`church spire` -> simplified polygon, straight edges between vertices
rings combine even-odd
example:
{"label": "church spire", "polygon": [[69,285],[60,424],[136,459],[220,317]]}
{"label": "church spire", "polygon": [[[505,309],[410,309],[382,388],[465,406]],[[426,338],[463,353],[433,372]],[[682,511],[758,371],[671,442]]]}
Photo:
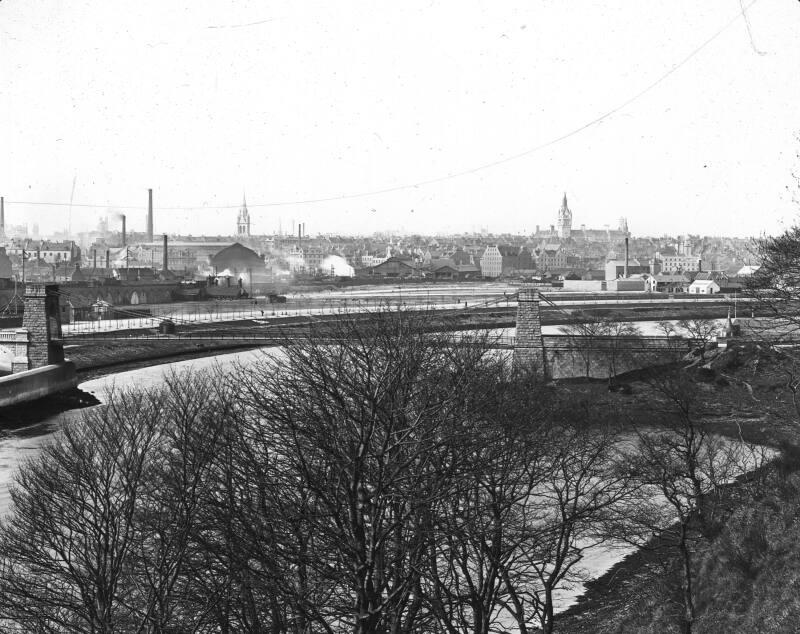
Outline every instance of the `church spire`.
{"label": "church spire", "polygon": [[568,239],[571,235],[572,213],[568,208],[566,192],[564,193],[561,207],[558,212],[558,237],[562,239]]}
{"label": "church spire", "polygon": [[242,205],[239,211],[237,223],[237,235],[246,237],[250,237],[250,218],[247,208],[245,195],[243,191],[243,198]]}

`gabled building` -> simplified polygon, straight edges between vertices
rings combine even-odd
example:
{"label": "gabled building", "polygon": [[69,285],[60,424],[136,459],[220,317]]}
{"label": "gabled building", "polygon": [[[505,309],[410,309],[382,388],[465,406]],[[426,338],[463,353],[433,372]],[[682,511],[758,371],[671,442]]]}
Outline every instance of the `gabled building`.
{"label": "gabled building", "polygon": [[659,273],[655,275],[657,292],[672,293],[681,293],[688,292],[688,288],[691,282],[685,275],[678,273]]}
{"label": "gabled building", "polygon": [[221,276],[226,275],[238,280],[242,280],[246,283],[266,281],[267,275],[264,259],[251,249],[239,243],[235,243],[218,252],[209,260],[215,275]]}
{"label": "gabled building", "polygon": [[689,294],[695,294],[708,295],[715,294],[720,292],[720,286],[712,279],[695,279],[689,286],[688,290]]}
{"label": "gabled building", "polygon": [[537,267],[540,272],[568,269],[568,257],[566,251],[560,243],[548,243],[541,248],[538,256]]}
{"label": "gabled building", "polygon": [[391,257],[383,262],[366,270],[366,275],[370,277],[378,277],[396,279],[415,278],[420,276],[420,272],[410,261],[401,259],[396,257]]}
{"label": "gabled building", "polygon": [[6,248],[8,254],[21,256],[24,251],[29,257],[32,255],[41,260],[49,264],[62,263],[66,262],[71,264],[80,260],[81,250],[74,241],[55,242],[44,240],[40,241],[36,240],[13,240]]}

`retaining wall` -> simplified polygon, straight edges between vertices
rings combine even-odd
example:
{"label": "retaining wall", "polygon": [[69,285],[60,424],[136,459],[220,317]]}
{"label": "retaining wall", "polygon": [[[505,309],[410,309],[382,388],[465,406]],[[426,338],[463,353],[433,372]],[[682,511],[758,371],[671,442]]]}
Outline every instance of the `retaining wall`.
{"label": "retaining wall", "polygon": [[544,335],[542,339],[544,348],[548,376],[555,379],[585,377],[604,379],[634,370],[670,363],[678,360],[686,354],[689,348],[685,340],[678,338],[638,338],[610,337],[572,337],[564,335]]}
{"label": "retaining wall", "polygon": [[78,381],[74,364],[68,361],[62,363],[49,365],[0,378],[0,407],[3,407],[33,400],[46,396],[71,389],[77,386]]}

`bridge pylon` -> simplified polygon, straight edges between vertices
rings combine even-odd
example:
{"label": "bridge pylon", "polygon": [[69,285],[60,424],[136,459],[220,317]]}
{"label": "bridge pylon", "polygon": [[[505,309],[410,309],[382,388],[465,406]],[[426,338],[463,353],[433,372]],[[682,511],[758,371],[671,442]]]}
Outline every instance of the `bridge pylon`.
{"label": "bridge pylon", "polygon": [[519,288],[516,324],[516,335],[513,360],[514,367],[522,371],[532,371],[544,379],[548,377],[546,358],[541,328],[540,297],[538,287],[531,285],[525,285]]}
{"label": "bridge pylon", "polygon": [[59,304],[58,285],[52,284],[29,284],[25,288],[23,321],[22,328],[28,331],[30,337],[28,351],[29,369],[34,369],[53,364],[64,362],[63,344],[59,341],[62,337]]}

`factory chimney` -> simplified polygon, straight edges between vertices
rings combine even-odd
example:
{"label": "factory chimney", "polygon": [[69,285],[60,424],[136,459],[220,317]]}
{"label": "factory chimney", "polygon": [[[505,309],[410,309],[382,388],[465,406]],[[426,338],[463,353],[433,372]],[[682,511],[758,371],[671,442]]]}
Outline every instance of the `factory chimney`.
{"label": "factory chimney", "polygon": [[162,271],[167,273],[168,267],[168,238],[167,234],[163,234],[163,250],[162,267]]}
{"label": "factory chimney", "polygon": [[93,249],[93,270],[96,270],[97,266],[97,253],[96,249]]}
{"label": "factory chimney", "polygon": [[121,238],[122,246],[125,247],[126,245],[126,217],[125,215],[121,215],[122,224],[121,233]]}
{"label": "factory chimney", "polygon": [[627,236],[625,238],[625,251],[624,274],[624,278],[627,279],[629,274],[629,240]]}
{"label": "factory chimney", "polygon": [[301,245],[302,233],[302,227],[299,223],[298,226],[298,245],[297,243],[298,249],[299,249]]}
{"label": "factory chimney", "polygon": [[110,249],[107,249],[106,252],[106,268],[107,270],[110,269]]}
{"label": "factory chimney", "polygon": [[153,242],[154,237],[153,230],[153,200],[152,189],[148,189],[148,203],[147,226],[147,242]]}

